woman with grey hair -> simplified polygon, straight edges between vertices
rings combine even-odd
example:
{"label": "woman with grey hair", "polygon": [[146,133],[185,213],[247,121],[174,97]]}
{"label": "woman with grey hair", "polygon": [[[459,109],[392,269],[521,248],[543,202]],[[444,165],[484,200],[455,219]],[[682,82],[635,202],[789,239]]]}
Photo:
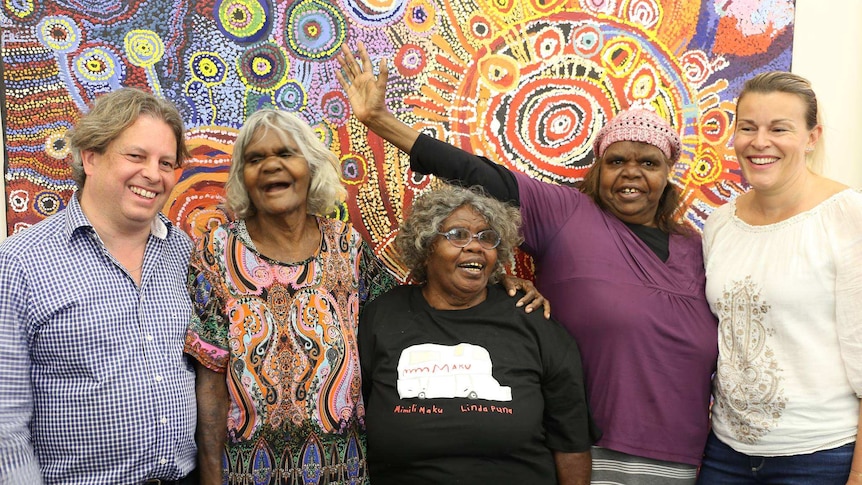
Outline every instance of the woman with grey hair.
{"label": "woman with grey hair", "polygon": [[511,311],[505,289],[494,283],[502,273],[503,264],[521,240],[518,231],[521,218],[518,209],[483,195],[479,190],[446,186],[419,197],[395,240],[399,253],[418,285],[397,287],[365,306],[359,331],[359,341],[368,433],[368,465],[375,485],[410,483],[448,484],[468,481],[475,484],[587,484],[590,477],[590,446],[600,437],[587,408],[579,348],[562,327],[535,314]]}
{"label": "woman with grey hair", "polygon": [[[364,407],[362,401],[356,337],[358,314],[366,302],[397,284],[351,224],[323,217],[341,204],[346,194],[337,173],[338,161],[304,121],[287,112],[265,109],[251,115],[238,134],[226,188],[226,206],[237,219],[213,230],[199,241],[190,266],[189,285],[195,309],[186,342],[186,351],[198,361],[199,459],[203,484],[222,483],[223,463],[227,463],[227,483],[244,483],[251,474],[264,481],[291,482],[298,477],[311,477],[330,484],[366,483]],[[544,304],[533,288],[531,307]],[[511,285],[525,284],[514,278]]]}
{"label": "woman with grey hair", "polygon": [[318,477],[322,483],[366,483],[365,441],[356,332],[359,311],[366,301],[396,284],[396,280],[381,264],[351,224],[323,217],[343,202],[346,192],[339,182],[336,157],[322,144],[307,124],[290,113],[266,109],[252,114],[238,134],[226,188],[228,208],[237,219],[215,229],[200,239],[192,259],[188,281],[195,309],[186,342],[186,351],[197,360],[199,466],[204,484],[223,483],[223,473],[227,472],[227,483],[246,483],[248,476],[262,477],[263,482],[292,482],[299,477]]}

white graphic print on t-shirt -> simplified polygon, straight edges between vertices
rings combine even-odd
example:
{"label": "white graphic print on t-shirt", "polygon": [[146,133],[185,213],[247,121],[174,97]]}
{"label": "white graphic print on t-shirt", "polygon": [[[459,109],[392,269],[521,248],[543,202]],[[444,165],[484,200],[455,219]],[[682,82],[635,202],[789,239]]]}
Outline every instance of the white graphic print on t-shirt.
{"label": "white graphic print on t-shirt", "polygon": [[397,390],[401,399],[414,398],[426,399],[435,398],[459,398],[480,399],[494,401],[512,401],[511,388],[500,384],[492,375],[492,363],[489,352],[483,347],[466,343],[450,346],[429,343],[410,346],[402,351],[398,365],[398,375]]}

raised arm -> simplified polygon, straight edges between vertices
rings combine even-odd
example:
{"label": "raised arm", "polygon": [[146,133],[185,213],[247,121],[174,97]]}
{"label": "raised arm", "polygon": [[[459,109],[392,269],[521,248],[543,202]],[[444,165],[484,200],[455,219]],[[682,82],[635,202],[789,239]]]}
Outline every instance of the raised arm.
{"label": "raised arm", "polygon": [[513,173],[506,168],[446,143],[423,135],[394,116],[385,105],[385,91],[389,75],[387,58],[379,61],[379,75],[374,76],[372,63],[364,45],[360,43],[358,47],[358,60],[345,45],[337,59],[342,68],[337,77],[348,97],[354,116],[376,134],[410,155],[412,170],[424,174],[432,174],[451,182],[466,186],[481,185],[489,195],[497,199],[518,204],[518,187]]}
{"label": "raised arm", "polygon": [[358,43],[358,49],[359,61],[344,43],[341,48],[342,54],[336,57],[343,70],[336,73],[337,78],[348,96],[354,116],[372,131],[397,147],[404,152],[409,154],[419,135],[417,131],[403,123],[388,110],[385,103],[385,93],[388,80],[388,59],[383,59],[380,63],[380,71],[378,76],[374,75],[371,61],[364,44]]}

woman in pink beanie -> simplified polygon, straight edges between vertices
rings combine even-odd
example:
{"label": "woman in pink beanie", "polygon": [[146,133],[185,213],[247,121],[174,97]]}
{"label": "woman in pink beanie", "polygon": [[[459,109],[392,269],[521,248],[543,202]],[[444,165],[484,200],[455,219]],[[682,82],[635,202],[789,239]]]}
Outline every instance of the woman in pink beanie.
{"label": "woman in pink beanie", "polygon": [[[541,182],[422,134],[401,122],[384,105],[388,72],[385,60],[380,62],[380,75],[375,77],[366,49],[360,44],[358,61],[345,46],[339,59],[343,72],[339,77],[358,121],[411,156],[411,170],[468,186],[481,185],[492,197],[518,205],[523,218],[523,249],[535,258],[537,288],[554,303],[556,317],[576,339],[581,350],[589,404],[603,435],[593,450],[592,482],[597,483],[651,484],[693,484],[709,429],[710,380],[717,355],[717,325],[704,296],[705,281],[700,237],[677,221],[679,191],[668,180],[671,167],[680,157],[680,141],[676,130],[656,114],[642,110],[624,110],[599,131],[594,140],[595,161],[579,189]],[[377,449],[369,432],[369,465],[373,481],[374,463],[386,464],[386,450]],[[368,428],[373,428],[375,416],[367,415]]]}

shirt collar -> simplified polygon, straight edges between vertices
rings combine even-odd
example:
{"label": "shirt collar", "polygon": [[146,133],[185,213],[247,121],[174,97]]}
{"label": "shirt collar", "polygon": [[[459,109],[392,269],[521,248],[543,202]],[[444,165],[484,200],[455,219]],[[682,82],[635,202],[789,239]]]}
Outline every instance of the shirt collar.
{"label": "shirt collar", "polygon": [[[80,228],[92,228],[92,225],[84,213],[78,200],[78,192],[76,191],[70,199],[65,210],[66,224],[64,234],[67,239],[71,238],[74,233]],[[170,221],[162,213],[158,213],[156,218],[151,222],[151,235],[163,240],[166,239],[169,233]]]}

